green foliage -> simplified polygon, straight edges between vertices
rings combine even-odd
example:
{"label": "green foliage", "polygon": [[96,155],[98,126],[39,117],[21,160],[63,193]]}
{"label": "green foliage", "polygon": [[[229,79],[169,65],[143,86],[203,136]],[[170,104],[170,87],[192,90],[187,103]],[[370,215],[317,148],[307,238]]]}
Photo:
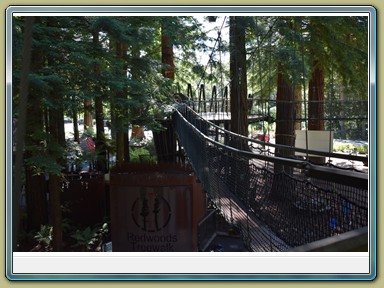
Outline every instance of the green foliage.
{"label": "green foliage", "polygon": [[68,161],[67,165],[71,165],[71,169],[75,164],[78,170],[81,166],[84,159],[85,154],[79,143],[68,139],[66,142],[66,150],[65,154],[67,155],[67,159]]}
{"label": "green foliage", "polygon": [[368,154],[368,145],[358,145],[357,148],[357,152],[360,154]]}
{"label": "green foliage", "polygon": [[52,237],[53,227],[49,225],[41,225],[41,227],[40,231],[38,231],[34,237],[34,239],[36,239],[39,244],[43,245],[45,251],[51,251],[52,249]]}
{"label": "green foliage", "polygon": [[358,154],[367,154],[368,152],[368,145],[364,144],[360,144],[344,143],[340,143],[336,142],[333,146],[333,150],[334,152],[353,153],[355,148]]}
{"label": "green foliage", "polygon": [[93,128],[89,127],[87,127],[83,132],[82,137],[92,137],[92,138],[96,137],[96,134]]}
{"label": "green foliage", "polygon": [[156,158],[155,157],[155,156],[150,154],[149,150],[143,147],[134,148],[130,147],[130,161],[134,163],[145,162],[154,162]]}
{"label": "green foliage", "polygon": [[32,169],[34,173],[38,175],[46,173],[60,176],[63,168],[62,164],[65,160],[66,156],[65,147],[59,145],[53,137],[43,131],[36,131],[36,133],[32,134],[25,148],[28,152],[28,156],[25,160],[26,165]]}
{"label": "green foliage", "polygon": [[85,229],[81,230],[77,230],[70,236],[76,241],[73,247],[81,247],[85,249],[85,251],[87,251],[91,250],[91,247],[96,243],[98,234],[97,235],[98,230],[99,229],[95,228],[86,227]]}
{"label": "green foliage", "polygon": [[[41,114],[63,110],[67,115],[84,110],[84,99],[102,99],[105,111],[112,124],[114,131],[126,131],[131,123],[145,126],[155,131],[162,129],[158,120],[168,116],[170,112],[169,106],[173,101],[170,96],[181,89],[176,84],[197,83],[204,72],[206,63],[198,63],[196,52],[211,53],[216,37],[210,39],[202,30],[202,26],[193,16],[158,17],[147,16],[121,17],[100,16],[54,17],[37,16],[33,31],[33,52],[35,57],[29,77],[31,95],[36,98],[32,105],[38,106],[36,114],[27,116],[44,124],[30,133],[29,137],[34,137],[33,141],[26,139],[27,149],[30,153],[25,162],[39,173],[59,174],[63,167],[62,161],[68,151],[58,145],[59,141],[41,133],[42,128],[49,135],[49,121],[43,120]],[[309,68],[315,58],[321,60],[326,72],[326,82],[325,91],[326,99],[341,100],[343,94],[336,91],[342,86],[348,98],[367,100],[368,26],[367,17],[355,16],[316,17],[302,16],[243,16],[246,32],[249,84],[248,92],[253,94],[255,100],[273,100],[276,95],[277,63],[285,65],[288,79],[298,84],[304,81],[308,84]],[[19,75],[21,68],[24,18],[14,16],[12,29],[13,97],[14,110],[17,115]],[[218,85],[224,75],[224,85],[228,80],[228,68],[220,61],[219,53],[228,51],[228,43],[222,40],[206,72],[207,83]],[[176,80],[167,79],[162,76],[161,41],[162,34],[170,37],[175,49]],[[350,109],[342,105],[326,106],[325,116],[340,115],[343,108],[346,115],[361,115],[360,106],[356,105]],[[349,138],[358,137],[364,123],[346,123]],[[126,47],[125,53],[119,55],[119,44]],[[219,17],[217,21],[221,23],[225,17]],[[333,127],[341,129],[336,122]],[[75,155],[81,157],[78,150]]]}
{"label": "green foliage", "polygon": [[84,229],[78,229],[70,235],[75,240],[75,244],[72,245],[72,247],[79,247],[84,251],[91,251],[95,245],[99,243],[108,232],[109,231],[108,224],[109,223],[103,223],[102,225],[98,224],[93,228],[89,227],[89,226]]}

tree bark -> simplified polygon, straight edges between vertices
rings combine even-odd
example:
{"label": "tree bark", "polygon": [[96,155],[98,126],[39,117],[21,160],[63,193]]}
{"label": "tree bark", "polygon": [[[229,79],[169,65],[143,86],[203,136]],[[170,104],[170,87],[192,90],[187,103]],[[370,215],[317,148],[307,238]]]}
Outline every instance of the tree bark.
{"label": "tree bark", "polygon": [[[107,166],[106,143],[104,129],[104,121],[103,102],[101,93],[100,88],[100,83],[95,83],[95,89],[98,89],[95,92],[96,97],[95,98],[95,107],[96,129],[96,137],[95,146],[97,154],[97,170],[104,173],[107,172]],[[96,48],[99,44],[99,31],[93,31],[93,43]],[[100,65],[96,62],[94,69],[94,73],[96,74],[96,79],[99,79],[101,75],[101,70]],[[95,54],[95,59],[97,56]]]}
{"label": "tree bark", "polygon": [[[316,60],[313,62],[313,66],[311,76],[309,83],[309,91],[308,96],[309,100],[308,107],[308,130],[325,131],[324,124],[324,72],[320,62]],[[321,164],[325,163],[325,157],[309,157],[309,160],[315,163]]]}
{"label": "tree bark", "polygon": [[[132,121],[131,141],[135,140],[140,142],[145,138],[143,125],[145,120],[146,114],[145,104],[145,100],[140,92],[136,91],[130,91],[131,97],[136,100],[137,104],[131,109]],[[132,80],[138,83],[142,81],[140,67],[136,64],[131,67]],[[136,47],[132,49],[132,56],[134,60],[139,60],[135,62],[139,62],[140,56],[140,50]],[[173,53],[172,56],[173,57]]]}
{"label": "tree bark", "polygon": [[[62,221],[61,198],[61,189],[60,176],[52,173],[49,176],[49,186],[52,222],[53,230],[52,241],[53,239],[53,251],[58,252],[62,251],[63,242],[62,237]],[[60,106],[55,107],[50,110],[49,117],[49,126],[50,136],[51,136],[49,140],[52,147],[57,146],[65,147],[65,134],[63,133],[64,129],[64,118],[63,107],[58,104]],[[64,162],[57,153],[56,151],[51,151],[51,156],[55,157],[56,162],[64,167],[66,167]],[[60,103],[60,96],[55,89],[51,94],[52,99],[57,103]]]}
{"label": "tree bark", "polygon": [[140,126],[133,125],[132,130],[131,139],[134,138],[139,140],[143,140],[145,138],[144,127]]}
{"label": "tree bark", "polygon": [[[31,167],[26,167],[26,191],[28,227],[29,230],[40,230],[40,225],[46,223],[47,219],[47,210],[44,185],[44,180],[42,176],[36,175],[36,171]],[[26,114],[28,115],[28,123],[25,128],[26,134],[26,144],[31,147],[37,147],[41,146],[40,140],[35,138],[36,131],[43,131],[44,129],[43,123],[44,123],[43,115],[44,115],[41,104],[41,96],[37,91],[31,90],[29,93],[27,110]],[[43,51],[34,48],[32,51],[28,51],[34,61],[31,64],[31,69],[34,73],[44,67],[44,55]],[[20,110],[19,112],[18,131],[19,133],[20,126],[23,121],[20,117],[24,116]],[[29,151],[27,147],[25,156],[28,158],[32,156],[33,151]],[[29,22],[32,18],[28,18]]]}
{"label": "tree bark", "polygon": [[[128,126],[128,121],[127,123],[128,115],[128,109],[124,103],[127,98],[127,93],[126,88],[121,89],[123,90],[116,91],[116,100],[115,104],[116,114],[116,153],[117,151],[116,159],[118,164],[130,161],[129,153],[129,149]],[[122,66],[119,70],[120,76],[126,77],[127,69],[126,57],[128,46],[120,41],[116,41],[116,56],[121,60]]]}
{"label": "tree bark", "polygon": [[302,107],[303,103],[302,94],[302,87],[301,85],[297,85],[295,88],[295,93],[294,91],[295,97],[294,96],[295,100],[295,122],[294,129],[297,130],[301,130],[302,126]]}
{"label": "tree bark", "polygon": [[84,130],[88,129],[88,128],[92,129],[93,127],[92,112],[92,100],[90,99],[85,99],[84,102]]}
{"label": "tree bark", "polygon": [[[176,158],[177,141],[174,133],[173,128],[170,122],[159,119],[160,122],[164,128],[164,130],[153,133],[157,156],[157,161],[160,163],[174,163],[177,161]],[[174,56],[172,39],[169,34],[168,29],[169,29],[165,19],[161,25],[161,49],[162,69],[162,73],[163,77],[169,79],[174,80],[175,74]]]}
{"label": "tree bark", "polygon": [[[345,102],[346,98],[345,94],[344,87],[343,85],[340,85],[340,104],[341,102],[340,109],[341,109],[340,114],[341,118],[345,118],[346,115],[345,110]],[[340,125],[341,139],[347,139],[346,134],[346,121],[343,119],[340,120]]]}
{"label": "tree bark", "polygon": [[[284,145],[293,147],[295,143],[295,136],[294,129],[295,125],[294,108],[294,89],[293,85],[287,81],[283,66],[280,62],[278,65],[277,96],[276,103],[277,107],[276,116],[276,144]],[[293,150],[289,149],[285,149],[278,148],[276,151],[276,156],[285,157],[290,157],[294,155]],[[274,169],[276,174],[282,171],[290,172],[292,167],[285,167],[281,165],[275,164]]]}
{"label": "tree bark", "polygon": [[[248,136],[247,102],[247,72],[246,61],[245,38],[245,25],[242,17],[230,16],[230,77],[231,81],[230,92],[231,101],[230,104],[231,120],[230,122],[231,126],[230,128],[232,132],[242,135]],[[232,143],[236,148],[247,149],[248,147],[247,141],[235,141],[238,143]]]}
{"label": "tree bark", "polygon": [[77,110],[78,109],[74,108],[72,114],[73,121],[74,137],[74,141],[78,143],[80,143],[79,131],[78,122],[78,117]]}
{"label": "tree bark", "polygon": [[314,61],[313,65],[313,69],[311,74],[311,78],[309,82],[309,92],[308,96],[309,100],[308,107],[308,114],[309,118],[308,121],[308,130],[317,130],[324,131],[324,73],[323,69],[318,61]]}
{"label": "tree bark", "polygon": [[45,183],[45,179],[44,175],[35,175],[35,171],[29,167],[28,167],[26,171],[26,189],[27,211],[27,217],[28,231],[36,231],[40,230],[40,225],[48,223],[47,202],[46,193],[47,191]]}
{"label": "tree bark", "polygon": [[[230,16],[230,77],[231,81],[230,90],[230,110],[231,114],[230,127],[231,131],[244,136],[248,137],[248,119],[247,114],[248,110],[247,87],[247,73],[246,60],[245,37],[245,17],[240,17]],[[233,191],[236,195],[246,203],[248,199],[249,184],[249,161],[246,159],[239,159],[231,158],[230,169],[228,169],[227,178],[234,178]],[[241,150],[249,150],[248,141],[239,137],[235,137],[229,141],[229,145]]]}
{"label": "tree bark", "polygon": [[166,23],[163,22],[161,26],[161,36],[162,58],[162,62],[163,66],[162,71],[162,75],[166,78],[170,79],[174,79],[175,75],[174,55],[173,48],[172,40],[167,31],[167,27]]}

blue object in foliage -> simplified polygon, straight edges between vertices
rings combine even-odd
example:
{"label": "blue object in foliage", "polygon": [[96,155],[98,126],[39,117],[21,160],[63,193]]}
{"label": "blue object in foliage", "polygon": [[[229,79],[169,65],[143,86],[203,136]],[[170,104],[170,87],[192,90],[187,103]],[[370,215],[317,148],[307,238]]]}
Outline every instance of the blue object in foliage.
{"label": "blue object in foliage", "polygon": [[336,229],[337,223],[336,218],[331,218],[330,221],[330,225],[332,229]]}
{"label": "blue object in foliage", "polygon": [[352,203],[348,202],[350,201],[344,200],[343,201],[343,214],[344,216],[348,216],[348,215],[350,211],[351,208],[352,210]]}

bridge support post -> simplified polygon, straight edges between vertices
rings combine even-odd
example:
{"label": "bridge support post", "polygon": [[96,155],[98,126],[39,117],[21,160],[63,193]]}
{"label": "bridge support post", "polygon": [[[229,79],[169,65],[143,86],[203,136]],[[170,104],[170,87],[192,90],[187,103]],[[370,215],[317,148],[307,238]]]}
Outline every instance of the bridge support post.
{"label": "bridge support post", "polygon": [[176,136],[174,130],[171,120],[164,120],[161,124],[165,129],[161,131],[153,133],[153,137],[156,149],[158,163],[177,163],[177,154],[178,156],[177,147]]}

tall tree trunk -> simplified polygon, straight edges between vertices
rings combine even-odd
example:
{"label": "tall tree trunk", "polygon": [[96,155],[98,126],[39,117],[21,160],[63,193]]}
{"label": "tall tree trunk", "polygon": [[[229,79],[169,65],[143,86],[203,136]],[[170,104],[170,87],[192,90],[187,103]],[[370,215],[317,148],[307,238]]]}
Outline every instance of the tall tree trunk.
{"label": "tall tree trunk", "polygon": [[[62,237],[62,221],[61,198],[61,189],[60,176],[51,173],[49,176],[49,185],[51,209],[52,222],[53,230],[53,251],[58,252],[62,251],[63,242]],[[48,146],[56,147],[58,146],[65,147],[65,134],[63,133],[64,129],[64,118],[63,107],[59,105],[61,96],[57,93],[57,89],[54,89],[54,92],[51,93],[52,100],[58,105],[52,108],[49,113],[50,133],[50,137],[49,141],[53,142]],[[66,168],[66,166],[62,159],[62,155],[58,155],[56,151],[51,151],[51,155],[56,155],[56,162]]]}
{"label": "tall tree trunk", "polygon": [[[100,172],[107,172],[107,166],[106,157],[107,159],[106,150],[106,145],[104,129],[104,123],[103,102],[102,97],[100,89],[100,83],[95,83],[95,90],[96,88],[95,95],[96,95],[95,100],[95,107],[96,129],[96,137],[95,146],[97,154],[97,170]],[[93,31],[93,43],[95,47],[96,52],[99,45],[99,31]],[[95,79],[99,79],[101,75],[101,70],[100,65],[96,62],[94,69],[94,72],[96,76]],[[95,59],[97,56],[95,54]]]}
{"label": "tall tree trunk", "polygon": [[102,97],[98,95],[95,99],[95,106],[96,126],[97,128],[96,133],[96,137],[95,146],[97,154],[97,170],[101,172],[107,172],[107,165],[106,161],[107,161],[106,149],[106,145],[104,129],[104,121],[103,104]]}
{"label": "tall tree trunk", "polygon": [[[121,89],[123,90],[116,91],[116,100],[115,104],[116,114],[116,149],[116,159],[118,164],[129,162],[129,152],[128,148],[129,146],[128,129],[128,125],[127,121],[128,117],[128,109],[124,103],[127,98],[127,93],[126,88]],[[122,66],[119,70],[120,75],[126,78],[127,69],[126,56],[128,48],[129,47],[125,44],[118,41],[116,43],[116,53],[117,57],[121,60]]]}
{"label": "tall tree trunk", "polygon": [[324,72],[319,61],[314,61],[311,76],[309,83],[309,92],[308,96],[309,100],[308,107],[308,114],[309,118],[308,121],[308,129],[313,130],[324,131]]}
{"label": "tall tree trunk", "polygon": [[[36,175],[36,170],[32,167],[26,167],[26,193],[28,220],[28,230],[39,230],[41,225],[46,223],[47,219],[46,192],[44,188],[44,179],[42,176]],[[30,147],[39,147],[42,145],[40,139],[36,139],[35,135],[36,131],[44,131],[44,127],[43,110],[41,104],[41,94],[36,92],[32,91],[29,94],[28,104],[27,108],[28,122],[26,126],[26,144]],[[35,49],[32,52],[32,57],[33,61],[31,64],[31,68],[32,72],[36,72],[43,68],[45,59],[43,51]],[[32,156],[34,152],[27,149],[26,150],[26,159]]]}
{"label": "tall tree trunk", "polygon": [[27,219],[28,231],[36,231],[40,230],[40,226],[44,224],[48,223],[48,215],[47,204],[45,179],[44,175],[36,175],[34,169],[27,167],[26,172],[26,189],[27,211]]}
{"label": "tall tree trunk", "polygon": [[[247,72],[246,61],[245,38],[245,25],[243,17],[230,16],[230,76],[231,82],[230,91],[231,103],[230,101],[231,122],[230,120],[231,127],[231,131],[241,135],[248,136],[247,102]],[[238,143],[232,143],[236,148],[247,149],[248,148],[247,141],[238,141]]]}
{"label": "tall tree trunk", "polygon": [[[116,132],[117,134],[116,125],[117,127],[116,105],[117,91],[112,91],[109,98],[110,106],[110,115],[111,119],[110,128],[111,137],[113,141],[116,141]],[[110,41],[109,47],[110,51],[114,51],[116,57],[118,57],[117,41]]]}
{"label": "tall tree trunk", "polygon": [[[145,112],[145,108],[143,104],[141,104],[145,102],[142,95],[141,95],[140,91],[130,91],[130,94],[133,99],[135,99],[137,104],[131,109],[132,121],[131,141],[138,141],[138,142],[142,141],[145,137],[143,123],[143,119]],[[131,68],[132,81],[139,83],[141,81],[140,72],[140,68],[138,64],[133,64]],[[140,59],[140,50],[137,46],[132,49],[132,58],[134,63],[138,63]]]}
{"label": "tall tree trunk", "polygon": [[164,77],[170,79],[174,79],[175,73],[174,56],[172,40],[168,33],[167,28],[168,30],[166,23],[163,22],[161,28],[161,36],[162,58],[162,65],[163,63],[162,73]]}
{"label": "tall tree trunk", "polygon": [[345,101],[346,99],[345,94],[344,87],[342,84],[340,87],[340,98],[341,102],[340,109],[341,109],[340,114],[342,119],[340,121],[341,139],[347,139],[346,134],[346,121],[344,120],[346,115],[345,112]]}
{"label": "tall tree trunk", "polygon": [[301,85],[297,85],[294,92],[295,96],[295,119],[296,119],[294,127],[295,130],[301,130],[302,126],[302,109],[303,105],[302,100],[303,102],[302,95],[302,87]]}
{"label": "tall tree trunk", "polygon": [[[294,129],[295,125],[294,108],[294,86],[286,80],[286,77],[284,69],[281,63],[278,64],[277,94],[276,105],[277,105],[276,118],[276,144],[284,145],[293,147],[295,143],[295,134]],[[290,157],[294,155],[292,150],[283,149],[279,148],[280,149],[276,149],[276,156],[285,157]],[[284,170],[286,172],[290,173],[292,167],[284,167],[281,165],[275,164],[275,173],[278,173]]]}
{"label": "tall tree trunk", "polygon": [[[324,124],[324,73],[323,68],[318,60],[315,60],[313,63],[311,77],[309,81],[308,96],[309,100],[308,105],[308,130],[325,131]],[[316,163],[321,164],[325,163],[325,157],[309,157],[309,160]]]}
{"label": "tall tree trunk", "polygon": [[110,98],[110,118],[111,116],[110,129],[111,139],[114,141],[116,141],[116,118],[117,120],[116,113],[116,109],[115,100],[113,96],[111,97]]}
{"label": "tall tree trunk", "polygon": [[[159,119],[160,122],[165,129],[161,131],[154,132],[154,141],[156,148],[157,157],[157,161],[163,163],[172,163],[176,162],[176,151],[177,147],[176,142],[176,137],[174,132],[173,127],[170,122],[164,121]],[[162,69],[162,73],[163,77],[169,79],[174,80],[175,74],[173,43],[171,36],[169,34],[169,28],[166,22],[168,20],[164,20],[161,25],[161,49]]]}
{"label": "tall tree trunk", "polygon": [[[65,137],[64,120],[63,94],[60,86],[52,86],[52,89],[49,95],[50,101],[56,104],[49,109],[49,130],[50,136],[47,141],[48,153],[54,160],[58,164],[62,167],[67,167],[66,159],[66,155],[59,152],[58,147],[64,148],[66,145]],[[49,188],[51,204],[51,211],[53,231],[52,239],[53,245],[53,251],[58,252],[62,251],[63,245],[62,232],[61,187],[60,177],[62,171],[58,172],[51,172],[49,175]],[[54,67],[59,62],[64,59],[53,57],[48,57],[48,67]],[[47,25],[50,27],[54,27],[57,23],[53,17],[48,19]],[[60,35],[56,35],[58,39]]]}
{"label": "tall tree trunk", "polygon": [[73,121],[74,137],[74,141],[78,143],[80,143],[79,131],[78,122],[78,116],[77,112],[78,112],[76,108],[73,108],[72,115]]}
{"label": "tall tree trunk", "polygon": [[32,30],[34,25],[35,17],[26,17],[23,47],[23,56],[20,84],[20,101],[18,109],[19,114],[18,121],[18,125],[16,133],[16,146],[14,172],[14,177],[12,191],[12,251],[17,251],[17,245],[19,240],[20,210],[20,204],[22,185],[22,171],[24,155],[24,146],[26,127],[26,116],[28,112],[27,107],[28,100],[29,82],[28,75],[29,77],[31,62],[32,40]]}
{"label": "tall tree trunk", "polygon": [[93,127],[92,110],[92,100],[88,98],[84,100],[84,130],[89,129],[87,128],[92,129]]}
{"label": "tall tree trunk", "polygon": [[[39,230],[41,225],[46,223],[47,219],[47,214],[46,201],[44,185],[44,177],[37,175],[35,169],[31,167],[26,167],[26,195],[28,219],[28,230]],[[41,97],[35,93],[30,93],[29,95],[27,112],[28,118],[28,125],[26,125],[27,138],[26,142],[28,146],[37,148],[42,145],[39,139],[34,138],[36,131],[44,131],[43,111],[41,105]],[[36,69],[38,68],[34,65],[39,65],[37,62],[40,62],[42,55],[38,51],[34,51],[32,54],[36,62],[32,67]],[[26,150],[26,158],[33,156],[33,151]]]}
{"label": "tall tree trunk", "polygon": [[[232,132],[245,136],[248,136],[248,121],[247,114],[248,110],[247,87],[247,73],[246,60],[245,37],[245,24],[244,17],[240,17],[230,16],[230,77],[231,81],[230,90],[230,96],[231,100],[230,105],[231,118],[230,123],[230,128]],[[249,161],[240,159],[233,159],[233,163],[230,164],[231,168],[228,177],[234,178],[234,182],[233,192],[246,204],[248,200],[249,183]],[[249,141],[237,138],[229,140],[231,146],[243,150],[249,150],[248,143]]]}

